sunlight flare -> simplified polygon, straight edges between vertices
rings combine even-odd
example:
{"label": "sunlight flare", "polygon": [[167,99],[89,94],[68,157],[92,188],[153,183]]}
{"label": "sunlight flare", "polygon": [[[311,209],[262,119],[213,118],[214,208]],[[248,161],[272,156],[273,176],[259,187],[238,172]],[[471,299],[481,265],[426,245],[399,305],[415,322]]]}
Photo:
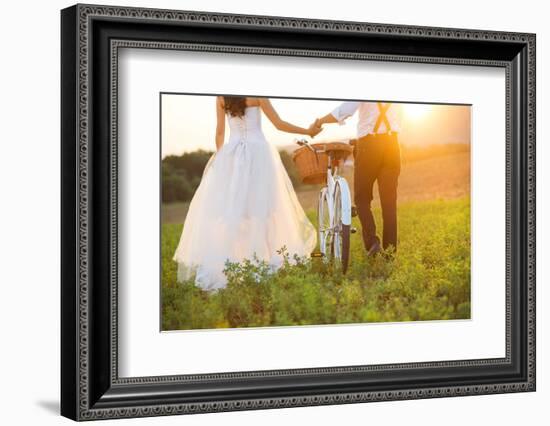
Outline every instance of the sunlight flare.
{"label": "sunlight flare", "polygon": [[404,104],[403,107],[404,114],[407,119],[411,121],[417,121],[425,118],[432,109],[432,105],[424,104]]}

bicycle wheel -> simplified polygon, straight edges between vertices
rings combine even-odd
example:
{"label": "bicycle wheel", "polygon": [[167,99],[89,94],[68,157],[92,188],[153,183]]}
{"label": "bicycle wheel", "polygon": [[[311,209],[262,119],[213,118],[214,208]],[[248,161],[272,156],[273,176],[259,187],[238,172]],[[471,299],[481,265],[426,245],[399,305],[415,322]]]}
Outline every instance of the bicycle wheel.
{"label": "bicycle wheel", "polygon": [[329,249],[331,245],[331,225],[330,220],[328,200],[327,193],[327,188],[325,187],[321,189],[319,194],[318,209],[318,222],[319,244],[319,248],[321,253],[325,258],[329,258]]}
{"label": "bicycle wheel", "polygon": [[350,224],[343,224],[343,211],[345,210],[343,204],[342,188],[339,182],[336,184],[334,198],[334,214],[332,227],[333,235],[331,242],[331,251],[334,258],[341,263],[342,271],[345,275],[349,266],[350,248],[350,238],[351,228]]}

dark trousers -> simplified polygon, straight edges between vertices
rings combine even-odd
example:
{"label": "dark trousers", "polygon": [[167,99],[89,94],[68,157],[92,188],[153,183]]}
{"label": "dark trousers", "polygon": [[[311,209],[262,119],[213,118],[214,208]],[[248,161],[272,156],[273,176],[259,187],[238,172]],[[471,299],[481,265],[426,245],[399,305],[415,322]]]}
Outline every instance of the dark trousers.
{"label": "dark trousers", "polygon": [[373,186],[377,181],[381,205],[383,224],[383,248],[392,246],[397,249],[397,193],[398,179],[400,172],[400,149],[396,134],[389,135],[368,135],[358,140],[355,147],[354,156],[355,161],[354,170],[354,198],[362,228],[364,245],[367,250],[379,239],[376,233],[376,224],[371,209],[371,203],[373,199]]}

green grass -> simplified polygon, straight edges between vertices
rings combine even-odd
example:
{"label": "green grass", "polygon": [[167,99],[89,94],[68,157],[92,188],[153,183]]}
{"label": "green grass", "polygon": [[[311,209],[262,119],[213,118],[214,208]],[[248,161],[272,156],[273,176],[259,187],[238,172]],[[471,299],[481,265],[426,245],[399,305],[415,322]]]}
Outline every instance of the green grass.
{"label": "green grass", "polygon": [[[269,273],[265,265],[254,261],[227,265],[228,287],[216,293],[208,293],[196,287],[192,282],[180,283],[176,281],[176,264],[171,260],[180,236],[182,225],[164,224],[162,230],[162,330],[325,324],[463,319],[470,319],[470,198],[413,202],[400,205],[398,212],[399,234],[398,252],[392,260],[382,256],[367,258],[363,249],[358,221],[354,224],[359,232],[352,236],[350,268],[345,276],[338,268],[327,264],[320,259],[299,259],[296,264],[286,256],[287,263],[276,273]],[[375,211],[377,223],[381,223],[379,211]],[[314,213],[309,213],[310,219],[314,221]]]}

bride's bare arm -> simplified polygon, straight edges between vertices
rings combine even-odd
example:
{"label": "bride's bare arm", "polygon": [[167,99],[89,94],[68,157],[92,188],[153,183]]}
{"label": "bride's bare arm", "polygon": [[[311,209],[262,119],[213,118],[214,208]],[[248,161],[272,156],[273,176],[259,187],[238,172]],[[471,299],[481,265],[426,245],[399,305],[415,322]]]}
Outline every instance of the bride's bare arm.
{"label": "bride's bare arm", "polygon": [[313,125],[308,128],[305,128],[297,126],[281,119],[276,111],[272,105],[269,99],[265,98],[260,98],[259,100],[260,106],[265,114],[268,118],[278,130],[290,133],[302,134],[307,135],[313,137],[321,131],[320,127]]}
{"label": "bride's bare arm", "polygon": [[219,151],[223,145],[224,141],[225,133],[225,114],[223,102],[223,97],[218,96],[216,100],[216,114],[217,120],[215,141],[216,145],[216,150]]}

